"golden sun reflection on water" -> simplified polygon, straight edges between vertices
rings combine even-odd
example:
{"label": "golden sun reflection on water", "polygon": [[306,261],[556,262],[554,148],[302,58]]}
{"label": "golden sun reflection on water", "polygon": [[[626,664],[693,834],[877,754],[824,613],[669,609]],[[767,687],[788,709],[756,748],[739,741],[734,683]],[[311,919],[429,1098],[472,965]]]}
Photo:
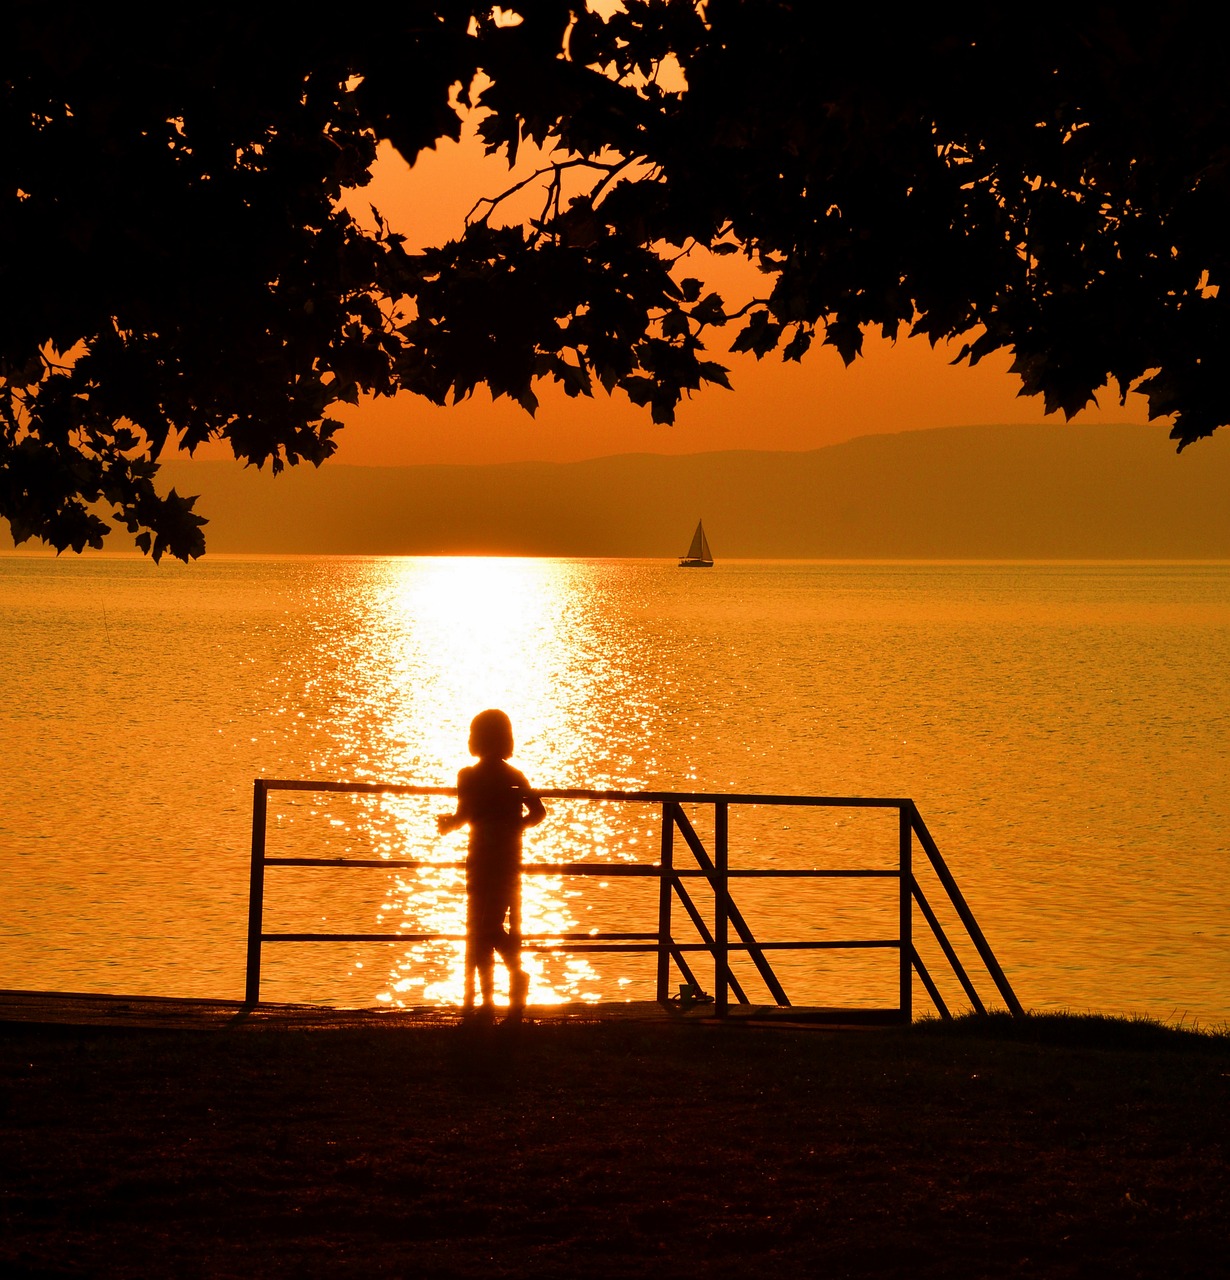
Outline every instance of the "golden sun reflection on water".
{"label": "golden sun reflection on water", "polygon": [[[510,713],[518,745],[513,759],[536,785],[550,785],[541,775],[556,753],[548,740],[551,728],[583,719],[585,701],[594,694],[586,679],[577,677],[567,565],[549,561],[476,558],[389,562],[376,607],[397,652],[382,652],[388,701],[386,736],[392,742],[413,743],[420,760],[435,767],[419,782],[452,782],[455,769],[468,762],[466,747],[470,719],[483,708],[496,705]],[[464,870],[456,867],[423,867],[395,873],[376,919],[376,927],[410,933],[465,934]],[[394,1006],[460,1003],[463,993],[464,942],[442,941],[400,945],[377,1001]],[[385,796],[374,842],[383,857],[454,863],[465,858],[466,832],[440,838],[434,831],[434,814],[449,807],[448,801]],[[526,950],[524,964],[530,978],[529,1000],[537,1004],[600,999],[595,970],[584,956]],[[566,820],[566,810],[551,805],[546,823],[525,835],[525,862],[554,862],[586,856],[578,842],[600,854],[608,841],[606,814],[589,814],[584,824]],[[581,928],[575,909],[579,892],[557,875],[524,876],[522,903],[522,933],[554,937]],[[507,1000],[507,976],[497,964],[497,998]]]}

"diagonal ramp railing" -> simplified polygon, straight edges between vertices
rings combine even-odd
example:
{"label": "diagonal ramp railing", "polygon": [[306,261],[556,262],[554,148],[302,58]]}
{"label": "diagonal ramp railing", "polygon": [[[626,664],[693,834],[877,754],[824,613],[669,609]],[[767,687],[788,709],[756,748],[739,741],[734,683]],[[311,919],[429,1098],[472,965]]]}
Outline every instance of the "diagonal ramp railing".
{"label": "diagonal ramp railing", "polygon": [[[586,861],[525,864],[523,874],[655,878],[659,881],[656,931],[520,935],[521,945],[527,950],[656,952],[656,998],[664,1003],[669,999],[672,964],[690,989],[702,986],[687,957],[701,954],[712,960],[714,1012],[726,1016],[731,997],[744,1006],[752,1002],[730,966],[732,952],[750,959],[774,1006],[792,1006],[769,956],[784,951],[885,949],[897,951],[898,1004],[890,1008],[814,1011],[809,1016],[907,1023],[913,1020],[913,979],[916,974],[940,1017],[950,1018],[950,1008],[918,951],[914,933],[914,908],[918,911],[974,1011],[985,1014],[988,1005],[914,872],[915,838],[962,930],[1007,1009],[1019,1017],[1023,1008],[912,799],[689,792],[555,789],[538,792],[545,799],[657,806],[660,810],[660,856],[657,864]],[[735,868],[730,865],[729,815],[732,805],[898,810],[896,868]],[[896,937],[774,940],[756,938],[732,896],[731,881],[758,879],[888,879],[898,881]],[[422,862],[405,859],[281,857],[266,852],[268,796],[277,791],[453,797],[455,788],[304,780],[256,779],[254,787],[245,1001],[259,1003],[263,947],[269,943],[344,942],[462,942],[465,935],[407,932],[265,932],[264,925],[265,870],[276,867],[305,867],[406,869],[464,867],[463,863]],[[713,851],[706,847],[683,806],[712,807]],[[703,881],[713,893],[712,923],[705,919],[687,882]],[[673,927],[676,901],[698,938],[694,942],[675,937]],[[677,835],[691,861],[680,866]]]}

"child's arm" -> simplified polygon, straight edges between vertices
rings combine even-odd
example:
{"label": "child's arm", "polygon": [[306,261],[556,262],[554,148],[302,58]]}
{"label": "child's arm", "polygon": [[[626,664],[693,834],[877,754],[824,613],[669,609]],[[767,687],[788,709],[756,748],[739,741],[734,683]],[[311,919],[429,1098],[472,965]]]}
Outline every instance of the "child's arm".
{"label": "child's arm", "polygon": [[458,792],[456,812],[450,813],[442,813],[437,815],[436,824],[440,835],[446,835],[464,825],[470,820],[467,811],[468,807],[466,793],[466,770],[459,772],[457,788]]}
{"label": "child's arm", "polygon": [[522,827],[530,827],[540,824],[545,818],[547,814],[542,800],[533,792],[527,794],[524,801],[528,812],[522,818]]}
{"label": "child's arm", "polygon": [[546,810],[540,797],[530,787],[523,775],[519,775],[522,794],[522,803],[527,811],[521,818],[523,828],[535,826],[542,822],[546,816]]}

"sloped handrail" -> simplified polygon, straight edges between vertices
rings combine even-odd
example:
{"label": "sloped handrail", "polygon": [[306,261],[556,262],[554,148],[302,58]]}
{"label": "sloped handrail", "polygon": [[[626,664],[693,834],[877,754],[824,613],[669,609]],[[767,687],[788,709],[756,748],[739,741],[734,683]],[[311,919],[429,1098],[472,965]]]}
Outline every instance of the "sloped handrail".
{"label": "sloped handrail", "polygon": [[[1024,1010],[984,935],[917,808],[911,802],[910,813],[912,827],[935,872],[1010,1012],[1017,1017],[1024,1017]],[[936,921],[932,925],[951,963],[955,958]],[[958,961],[954,967],[968,994],[973,989]],[[980,1001],[972,994],[978,1012],[986,1012]],[[935,919],[929,909],[925,913],[931,922]],[[921,904],[922,895],[919,889],[918,896]]]}

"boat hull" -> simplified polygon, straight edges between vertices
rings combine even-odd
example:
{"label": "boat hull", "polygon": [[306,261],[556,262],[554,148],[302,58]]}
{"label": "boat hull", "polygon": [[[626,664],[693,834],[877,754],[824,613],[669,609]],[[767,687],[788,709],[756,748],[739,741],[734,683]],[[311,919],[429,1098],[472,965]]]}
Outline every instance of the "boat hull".
{"label": "boat hull", "polygon": [[679,560],[679,567],[690,568],[712,568],[715,562],[711,560],[705,560],[684,558]]}

